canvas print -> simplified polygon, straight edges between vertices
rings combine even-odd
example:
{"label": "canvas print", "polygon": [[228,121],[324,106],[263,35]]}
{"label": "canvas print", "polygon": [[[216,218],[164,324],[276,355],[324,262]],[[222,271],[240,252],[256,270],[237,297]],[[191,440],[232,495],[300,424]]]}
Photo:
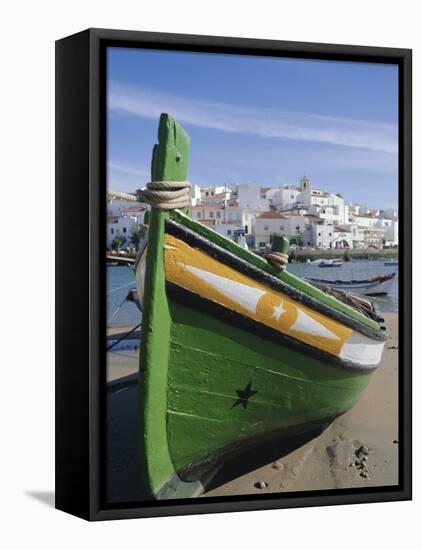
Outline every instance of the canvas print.
{"label": "canvas print", "polygon": [[111,47],[107,48],[107,124],[106,235],[107,284],[105,457],[106,499],[109,504],[135,504],[153,500],[280,495],[318,491],[398,486],[398,413],[398,253],[398,65],[389,64]]}

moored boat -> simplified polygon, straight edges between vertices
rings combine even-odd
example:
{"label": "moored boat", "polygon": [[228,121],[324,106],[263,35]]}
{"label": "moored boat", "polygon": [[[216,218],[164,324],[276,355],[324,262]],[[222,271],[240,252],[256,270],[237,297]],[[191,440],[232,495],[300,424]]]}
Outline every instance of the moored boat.
{"label": "moored boat", "polygon": [[323,268],[341,267],[343,264],[344,263],[340,260],[336,259],[332,259],[328,260],[322,260],[318,263],[318,267]]}
{"label": "moored boat", "polygon": [[[338,292],[340,301],[268,260],[249,251],[191,218],[187,213],[189,186],[187,182],[189,139],[186,133],[170,116],[163,114],[160,119],[158,142],[153,151],[152,182],[141,192],[142,200],[150,202],[152,208],[146,220],[148,227],[147,242],[136,262],[137,291],[143,308],[139,379],[141,447],[140,451],[142,474],[151,498],[179,498],[199,495],[220,465],[229,457],[266,440],[287,437],[323,425],[349,409],[356,403],[380,362],[386,337],[384,326],[370,302]],[[288,241],[274,238],[273,256],[287,252]]]}
{"label": "moored boat", "polygon": [[393,284],[396,275],[395,271],[391,274],[374,276],[364,280],[330,280],[306,277],[306,280],[313,284],[316,284],[325,287],[366,295],[384,295],[389,293]]}
{"label": "moored boat", "polygon": [[399,264],[398,260],[391,259],[384,262],[384,266],[398,266]]}

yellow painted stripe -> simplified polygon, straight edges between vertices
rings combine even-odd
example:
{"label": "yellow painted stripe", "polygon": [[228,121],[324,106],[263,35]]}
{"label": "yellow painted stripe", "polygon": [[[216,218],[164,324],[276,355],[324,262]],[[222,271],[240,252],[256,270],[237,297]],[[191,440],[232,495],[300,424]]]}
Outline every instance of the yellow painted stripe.
{"label": "yellow painted stripe", "polygon": [[286,295],[269,288],[258,282],[221,263],[203,252],[188,245],[179,239],[167,234],[164,248],[166,277],[168,281],[237,312],[280,332],[328,353],[339,356],[344,343],[353,331],[349,328],[293,300]]}

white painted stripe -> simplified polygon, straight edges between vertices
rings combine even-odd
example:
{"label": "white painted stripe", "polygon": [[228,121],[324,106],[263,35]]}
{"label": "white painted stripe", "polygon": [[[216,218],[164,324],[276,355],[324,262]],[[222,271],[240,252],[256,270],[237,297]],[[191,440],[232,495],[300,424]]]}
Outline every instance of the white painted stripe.
{"label": "white painted stripe", "polygon": [[189,265],[178,262],[181,265],[194,274],[210,284],[220,292],[250,311],[255,314],[258,302],[262,296],[266,294],[266,291],[259,289],[250,286],[215,274]]}
{"label": "white painted stripe", "polygon": [[[346,342],[343,346],[340,354],[340,358],[354,363],[360,366],[365,366],[372,367],[377,365],[380,363],[384,346],[384,342],[371,342],[369,339],[365,338],[366,341],[360,342]],[[351,336],[355,336],[355,333]]]}
{"label": "white painted stripe", "polygon": [[[191,418],[194,418],[198,420],[203,420],[216,423],[221,423],[224,421],[216,419],[202,416],[201,416],[194,414],[177,411],[171,410],[167,410],[167,413],[170,414],[179,416],[183,416]],[[233,396],[231,396],[232,401],[233,400]]]}
{"label": "white painted stripe", "polygon": [[330,331],[323,325],[314,319],[302,310],[297,309],[297,317],[295,322],[290,328],[290,330],[304,333],[316,336],[339,340],[338,336]]}

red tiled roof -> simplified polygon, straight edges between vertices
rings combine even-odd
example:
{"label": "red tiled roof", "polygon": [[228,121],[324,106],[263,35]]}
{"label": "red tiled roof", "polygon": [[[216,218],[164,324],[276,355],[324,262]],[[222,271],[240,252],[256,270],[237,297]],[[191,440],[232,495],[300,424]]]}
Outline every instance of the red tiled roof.
{"label": "red tiled roof", "polygon": [[263,219],[289,219],[287,218],[278,212],[274,211],[266,211],[268,212],[264,212],[259,215],[258,218]]}
{"label": "red tiled roof", "polygon": [[224,209],[224,205],[208,204],[202,204],[198,205],[191,205],[187,208],[190,210],[220,210]]}
{"label": "red tiled roof", "polygon": [[129,207],[126,209],[125,210],[126,213],[141,212],[146,210],[146,208],[141,206],[131,206],[133,207]]}

